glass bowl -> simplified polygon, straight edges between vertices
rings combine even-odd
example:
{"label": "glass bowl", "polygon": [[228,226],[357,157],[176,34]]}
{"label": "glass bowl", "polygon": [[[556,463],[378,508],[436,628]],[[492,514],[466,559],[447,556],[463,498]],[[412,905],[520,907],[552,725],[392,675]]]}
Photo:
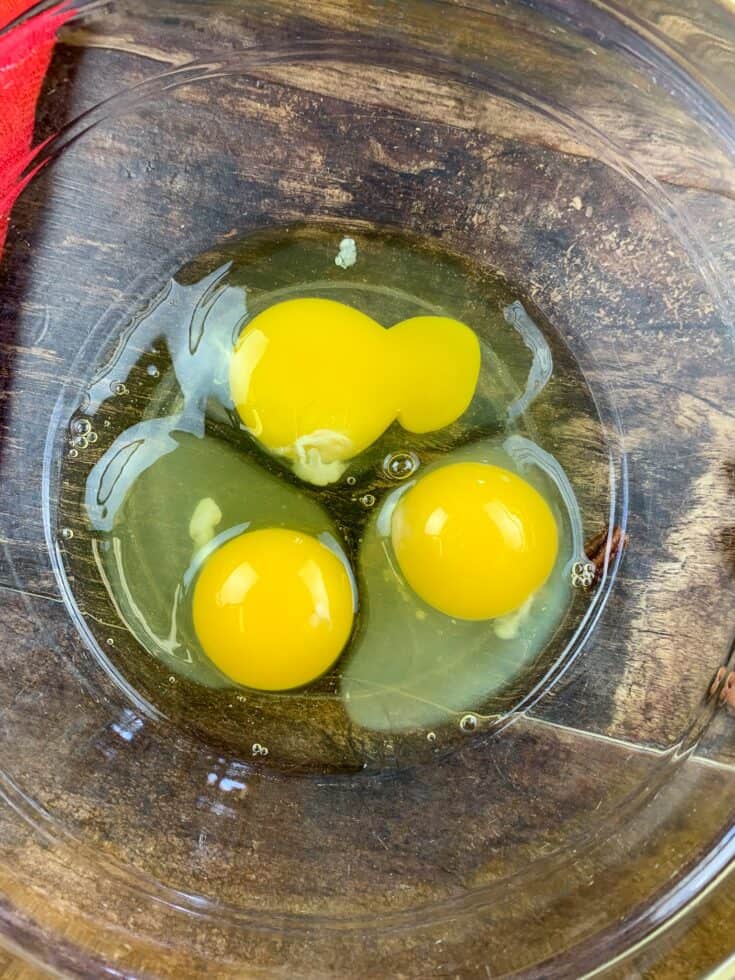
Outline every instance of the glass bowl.
{"label": "glass bowl", "polygon": [[[731,862],[735,780],[727,711],[733,616],[733,304],[729,240],[735,192],[730,60],[734,17],[712,3],[695,20],[685,5],[421,0],[199,2],[84,4],[62,32],[38,125],[44,143],[13,214],[0,277],[4,361],[0,463],[0,595],[3,621],[0,918],[5,945],[46,966],[72,976],[567,977],[618,967],[704,897]],[[187,723],[186,701],[157,674],[142,688],[126,676],[127,632],[111,604],[79,606],[67,559],[95,575],[84,527],[62,523],[70,422],[100,364],[109,364],[136,311],[195,256],[255,231],[316,226],[367,236],[380,227],[428,240],[507,281],[549,323],[558,372],[539,411],[553,433],[553,451],[571,475],[599,564],[599,579],[574,627],[528,685],[479,716],[427,736],[348,738],[328,721],[330,697],[284,699],[276,726],[261,736],[246,709],[201,726]],[[562,366],[572,357],[594,398],[598,419],[579,412]]]}

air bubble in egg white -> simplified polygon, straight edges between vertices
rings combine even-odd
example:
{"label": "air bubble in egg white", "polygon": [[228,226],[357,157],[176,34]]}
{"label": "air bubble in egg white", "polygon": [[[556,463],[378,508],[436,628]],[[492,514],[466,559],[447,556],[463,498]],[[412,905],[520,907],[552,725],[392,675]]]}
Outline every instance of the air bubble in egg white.
{"label": "air bubble in egg white", "polygon": [[383,468],[386,475],[393,480],[402,481],[407,479],[415,473],[419,466],[420,462],[418,457],[415,453],[406,451],[392,453],[386,457],[383,464]]}
{"label": "air bubble in egg white", "polygon": [[71,428],[74,435],[79,436],[87,436],[91,431],[92,426],[88,419],[78,418],[72,422]]}
{"label": "air bubble in egg white", "polygon": [[579,561],[574,563],[571,574],[571,582],[573,587],[588,590],[594,585],[596,574],[596,566],[591,562],[587,562]]}

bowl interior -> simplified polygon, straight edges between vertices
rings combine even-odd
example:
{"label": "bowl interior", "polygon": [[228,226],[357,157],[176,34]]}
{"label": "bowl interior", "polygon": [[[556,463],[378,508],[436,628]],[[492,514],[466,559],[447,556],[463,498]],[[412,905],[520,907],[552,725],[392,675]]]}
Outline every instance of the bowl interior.
{"label": "bowl interior", "polygon": [[[133,971],[235,974],[244,964],[311,975],[366,976],[371,968],[417,977],[424,968],[552,976],[597,966],[689,900],[730,857],[721,840],[735,792],[714,676],[729,660],[732,631],[732,419],[727,406],[734,364],[727,259],[716,247],[717,222],[728,221],[735,176],[728,156],[731,132],[706,85],[675,72],[662,48],[594,4],[563,20],[552,4],[376,3],[361,4],[165,4],[153,14],[134,2],[83,12],[62,37],[51,76],[61,80],[39,125],[55,132],[15,209],[0,274],[5,371],[1,455],[0,586],[5,627],[0,697],[3,743],[0,883],[11,898],[20,945],[79,967],[97,957]],[[586,536],[608,542],[600,583],[559,647],[522,692],[513,691],[469,733],[449,724],[434,744],[423,731],[400,738],[336,730],[330,696],[271,699],[207,726],[187,724],[187,695],[161,675],[132,683],[125,663],[130,637],[109,601],[78,603],[92,543],[59,516],[73,488],[64,462],[73,414],[140,309],[202,252],[226,255],[230,242],[277,228],[373,237],[384,230],[430,242],[492,276],[533,311],[550,339],[556,370],[535,418],[579,495]],[[584,405],[570,380],[573,366],[593,401]],[[626,555],[612,545],[615,527],[630,537]],[[256,737],[270,748],[266,759],[247,751]]]}

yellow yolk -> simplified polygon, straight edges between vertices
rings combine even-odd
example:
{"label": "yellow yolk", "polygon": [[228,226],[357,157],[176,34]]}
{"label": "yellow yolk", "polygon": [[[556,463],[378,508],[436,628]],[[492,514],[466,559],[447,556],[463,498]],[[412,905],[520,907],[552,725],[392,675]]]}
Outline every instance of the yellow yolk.
{"label": "yellow yolk", "polygon": [[493,465],[467,462],[444,466],[422,478],[401,499],[392,518],[392,544],[402,573],[411,588],[428,604],[450,616],[461,619],[478,620],[500,617],[518,609],[549,577],[558,553],[558,529],[550,507],[537,490],[516,474]]}
{"label": "yellow yolk", "polygon": [[450,318],[438,316],[420,316],[403,321],[387,331],[387,337],[400,366],[401,394],[398,421],[406,430],[416,433],[424,433],[442,428],[452,423],[463,414],[471,402],[477,384],[480,367],[480,353],[478,340],[473,332],[463,324]]}
{"label": "yellow yolk", "polygon": [[446,317],[417,317],[387,329],[356,309],[331,300],[308,298],[281,302],[256,315],[237,340],[230,368],[230,384],[233,401],[243,423],[268,450],[291,460],[297,476],[321,486],[335,481],[342,475],[348,462],[375,441],[396,418],[412,431],[423,432],[450,424],[466,409],[474,393],[480,368],[480,347],[474,333],[464,324]]}
{"label": "yellow yolk", "polygon": [[[343,463],[365,449],[390,424],[396,413],[394,376],[385,366],[385,330],[374,320],[349,306],[323,299],[296,299],[277,304],[258,314],[243,332],[236,345],[230,371],[231,394],[240,417],[256,438],[272,451],[292,459],[307,480],[311,470],[316,478],[313,482],[334,482],[345,468]],[[321,474],[320,463],[328,468]]]}
{"label": "yellow yolk", "polygon": [[196,581],[193,598],[194,627],[204,652],[227,677],[239,684],[262,690],[285,690],[308,684],[326,671],[340,655],[350,635],[355,612],[351,580],[339,557],[311,535],[283,529],[249,531],[225,543],[208,557]]}

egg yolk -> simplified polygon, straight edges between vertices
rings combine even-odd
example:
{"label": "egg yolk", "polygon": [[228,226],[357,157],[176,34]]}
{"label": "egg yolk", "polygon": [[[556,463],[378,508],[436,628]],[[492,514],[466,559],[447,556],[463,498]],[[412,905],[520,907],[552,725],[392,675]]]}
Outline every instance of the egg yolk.
{"label": "egg yolk", "polygon": [[401,396],[399,402],[398,421],[405,430],[415,433],[424,433],[441,429],[452,423],[465,412],[474,394],[480,367],[480,352],[477,337],[468,327],[453,319],[439,316],[419,316],[400,322],[387,331],[387,339],[394,357],[400,365]]}
{"label": "egg yolk", "polygon": [[286,529],[267,529],[244,533],[224,544],[208,557],[197,579],[193,596],[193,617],[195,630],[204,652],[227,677],[239,684],[266,691],[285,690],[305,685],[323,674],[338,658],[350,636],[354,615],[353,587],[345,566],[333,552],[313,536]]}
{"label": "egg yolk", "polygon": [[553,515],[542,494],[515,473],[494,465],[468,462],[443,466],[419,480],[400,500],[393,515],[391,529],[392,544],[401,572],[412,589],[426,602],[443,613],[459,619],[480,620],[503,616],[519,608],[549,577],[558,553],[558,529]]}
{"label": "egg yolk", "polygon": [[235,407],[244,424],[267,449],[292,461],[297,476],[320,486],[339,480],[349,461],[373,443],[396,418],[410,431],[423,432],[449,424],[466,410],[474,393],[480,371],[480,348],[475,334],[466,325],[447,317],[416,317],[386,329],[370,317],[344,304],[326,299],[306,298],[277,303],[255,316],[238,338],[230,366],[230,387]]}

